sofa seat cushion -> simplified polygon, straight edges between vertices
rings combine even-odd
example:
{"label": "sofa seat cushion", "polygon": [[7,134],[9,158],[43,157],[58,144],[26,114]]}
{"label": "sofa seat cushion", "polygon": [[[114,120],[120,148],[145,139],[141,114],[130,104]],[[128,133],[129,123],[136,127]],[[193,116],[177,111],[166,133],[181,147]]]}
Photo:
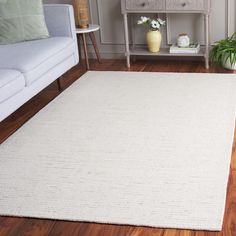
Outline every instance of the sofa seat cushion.
{"label": "sofa seat cushion", "polygon": [[25,80],[23,75],[18,71],[14,70],[0,69],[0,103],[4,102],[4,101],[13,96],[25,88]]}
{"label": "sofa seat cushion", "polygon": [[8,45],[0,45],[0,68],[6,68],[18,70],[23,73],[26,81],[26,86],[30,86],[34,82],[51,69],[75,53],[75,43],[73,39],[68,37],[54,37],[46,39],[25,42]]}

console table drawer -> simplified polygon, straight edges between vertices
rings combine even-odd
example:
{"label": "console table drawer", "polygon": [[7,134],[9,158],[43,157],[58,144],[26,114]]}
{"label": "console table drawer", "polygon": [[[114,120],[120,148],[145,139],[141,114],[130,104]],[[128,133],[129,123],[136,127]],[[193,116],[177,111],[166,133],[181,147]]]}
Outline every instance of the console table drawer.
{"label": "console table drawer", "polygon": [[176,11],[174,10],[189,11],[203,11],[205,8],[205,0],[166,0],[166,8],[167,10],[171,10]]}
{"label": "console table drawer", "polygon": [[126,9],[129,10],[164,10],[165,8],[165,1],[163,0],[126,0]]}

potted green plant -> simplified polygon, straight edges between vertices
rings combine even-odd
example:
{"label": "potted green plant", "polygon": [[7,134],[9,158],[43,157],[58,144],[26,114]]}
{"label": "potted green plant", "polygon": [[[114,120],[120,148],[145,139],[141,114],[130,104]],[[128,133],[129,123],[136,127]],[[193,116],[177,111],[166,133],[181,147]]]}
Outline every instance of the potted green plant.
{"label": "potted green plant", "polygon": [[227,69],[234,70],[236,70],[236,34],[235,32],[232,36],[222,40],[218,41],[213,47],[211,51],[210,56],[211,60],[218,65],[222,66]]}

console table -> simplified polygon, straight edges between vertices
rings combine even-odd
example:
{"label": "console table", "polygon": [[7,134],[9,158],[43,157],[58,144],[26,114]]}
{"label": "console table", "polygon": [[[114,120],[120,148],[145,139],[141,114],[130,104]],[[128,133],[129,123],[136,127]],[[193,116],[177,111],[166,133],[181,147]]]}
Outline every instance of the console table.
{"label": "console table", "polygon": [[[124,20],[125,38],[126,51],[125,54],[127,61],[127,67],[130,68],[130,56],[134,55],[153,56],[179,56],[181,57],[186,56],[205,57],[205,65],[208,70],[209,66],[209,44],[210,46],[209,37],[209,19],[211,6],[210,1],[212,0],[121,0],[121,7]],[[157,53],[153,53],[149,52],[146,48],[140,47],[135,46],[134,43],[130,48],[129,32],[128,15],[134,13],[166,13],[167,15],[173,13],[177,13],[184,14],[182,13],[203,14],[204,16],[204,24],[205,42],[205,46],[201,48],[200,52],[197,54],[173,54],[169,53],[169,48],[163,48]]]}

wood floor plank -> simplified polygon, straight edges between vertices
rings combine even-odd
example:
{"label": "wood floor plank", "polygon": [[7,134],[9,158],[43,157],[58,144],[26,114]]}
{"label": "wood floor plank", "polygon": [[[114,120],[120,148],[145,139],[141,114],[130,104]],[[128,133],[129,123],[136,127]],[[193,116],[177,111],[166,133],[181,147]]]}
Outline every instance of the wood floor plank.
{"label": "wood floor plank", "polygon": [[223,229],[222,234],[223,232],[223,236],[235,236],[236,234],[236,171],[233,171],[231,170],[228,183],[227,194],[226,207],[224,219]]}
{"label": "wood floor plank", "polygon": [[0,217],[0,236],[6,236],[8,235],[16,229],[14,228],[16,228],[20,225],[26,220],[22,218],[10,217]]}
{"label": "wood floor plank", "polygon": [[195,232],[188,230],[180,230],[179,232],[179,236],[195,236]]}
{"label": "wood floor plank", "polygon": [[220,232],[212,232],[200,231],[196,231],[194,236],[222,236],[224,235]]}
{"label": "wood floor plank", "polygon": [[181,230],[173,229],[165,229],[164,232],[163,236],[179,236],[179,234]]}
{"label": "wood floor plank", "polygon": [[[236,128],[235,129],[234,134],[234,138],[232,150],[231,167],[232,171],[236,171]],[[236,127],[236,123],[235,126]]]}
{"label": "wood floor plank", "polygon": [[153,228],[143,227],[134,227],[134,228],[130,234],[128,235],[131,236],[163,236],[164,232],[164,229]]}
{"label": "wood floor plank", "polygon": [[[77,222],[56,221],[9,217],[0,217],[0,236],[18,236],[22,235],[26,236],[30,235],[41,236],[58,236],[62,235],[69,236],[141,236],[236,236],[236,150],[236,129],[232,154],[231,168],[227,192],[226,210],[225,212],[223,230],[219,232],[198,231],[171,229],[159,229],[144,227],[123,226],[115,225],[97,224]],[[124,60],[103,60],[103,64],[99,64],[95,59],[90,62],[91,70],[108,71],[136,71],[159,72],[179,72],[202,73],[230,73],[232,72],[211,66],[209,70],[204,69],[204,63],[196,61],[176,61],[160,60],[154,61],[138,60],[132,63],[131,69],[127,70]],[[60,94],[56,83],[53,83],[23,106],[12,115],[0,123],[0,144],[5,140],[40,110],[56,97]],[[73,68],[63,76],[62,83],[63,90],[67,88],[82,75],[86,72],[85,67],[81,64]]]}
{"label": "wood floor plank", "polygon": [[50,232],[49,236],[62,236],[66,235],[69,236],[98,236],[110,236],[108,235],[117,236],[131,235],[133,236],[132,232],[135,230],[135,227],[128,226],[108,225],[102,224],[88,223],[68,222],[62,221],[64,222],[57,222],[54,227],[52,231]]}
{"label": "wood floor plank", "polygon": [[44,236],[49,234],[52,229],[54,225],[55,221],[51,220],[30,219],[25,218],[24,217],[24,221],[16,227],[15,225],[14,229],[9,233],[5,235],[7,236]]}
{"label": "wood floor plank", "polygon": [[[54,226],[49,235],[52,236],[61,236],[65,235],[70,236],[79,235],[77,236],[84,235],[83,229],[83,223],[70,222],[62,221],[57,221]],[[85,224],[86,226],[84,229],[88,228],[89,224]]]}

